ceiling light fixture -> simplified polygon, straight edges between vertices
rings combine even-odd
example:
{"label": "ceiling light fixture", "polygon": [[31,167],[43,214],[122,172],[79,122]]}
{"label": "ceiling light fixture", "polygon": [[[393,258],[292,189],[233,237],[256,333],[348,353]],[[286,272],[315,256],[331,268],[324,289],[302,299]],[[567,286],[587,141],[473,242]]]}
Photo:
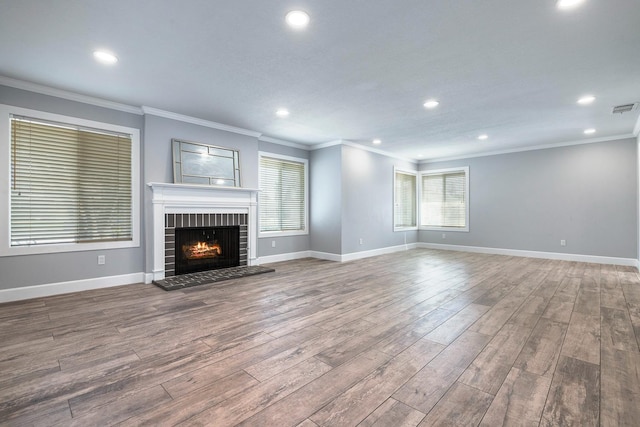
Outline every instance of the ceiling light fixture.
{"label": "ceiling light fixture", "polygon": [[478,137],[479,140],[484,140],[488,139],[488,135],[484,134],[480,135]]}
{"label": "ceiling light fixture", "polygon": [[113,54],[107,51],[99,50],[97,50],[93,52],[94,59],[104,64],[111,65],[112,65],[118,62],[118,58]]}
{"label": "ceiling light fixture", "polygon": [[565,10],[571,9],[576,7],[580,5],[585,0],[557,0],[557,5],[558,9]]}
{"label": "ceiling light fixture", "polygon": [[283,108],[281,108],[276,111],[276,115],[279,117],[284,117],[282,118],[289,116],[289,114],[290,114],[288,110]]}
{"label": "ceiling light fixture", "polygon": [[589,135],[593,134],[597,131],[595,130],[597,129],[591,128],[584,130],[584,134]]}
{"label": "ceiling light fixture", "polygon": [[302,29],[306,28],[309,23],[310,19],[309,15],[303,11],[295,10],[287,13],[285,17],[285,20],[289,26],[295,29]]}
{"label": "ceiling light fixture", "polygon": [[594,96],[590,95],[586,95],[578,99],[577,103],[581,105],[588,105],[594,102],[596,98]]}
{"label": "ceiling light fixture", "polygon": [[382,141],[379,139],[375,139],[371,142],[375,145],[380,145]]}
{"label": "ceiling light fixture", "polygon": [[427,100],[423,105],[425,108],[432,109],[438,106],[440,102],[434,99],[429,99],[431,100]]}

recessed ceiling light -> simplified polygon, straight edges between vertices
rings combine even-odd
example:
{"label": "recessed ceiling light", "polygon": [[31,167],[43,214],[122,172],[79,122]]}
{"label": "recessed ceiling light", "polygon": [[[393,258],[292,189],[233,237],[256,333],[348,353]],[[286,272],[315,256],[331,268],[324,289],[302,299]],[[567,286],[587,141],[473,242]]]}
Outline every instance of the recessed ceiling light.
{"label": "recessed ceiling light", "polygon": [[104,64],[110,65],[114,64],[118,62],[118,58],[113,54],[109,52],[101,50],[97,50],[93,52],[93,54],[94,58],[98,61]]}
{"label": "recessed ceiling light", "polygon": [[480,135],[478,137],[479,140],[484,140],[488,139],[488,135],[484,134]]}
{"label": "recessed ceiling light", "polygon": [[596,129],[590,128],[585,130],[584,129],[584,134],[588,135],[593,134],[596,132]]}
{"label": "recessed ceiling light", "polygon": [[595,97],[591,95],[586,95],[578,99],[577,103],[581,105],[588,105],[594,102],[595,101]]}
{"label": "recessed ceiling light", "polygon": [[428,100],[423,104],[425,108],[432,109],[438,106],[440,102],[434,99],[429,99],[431,100]]}
{"label": "recessed ceiling light", "polygon": [[295,10],[287,13],[285,17],[287,24],[291,27],[295,29],[301,29],[306,28],[310,20],[309,15],[303,11]]}
{"label": "recessed ceiling light", "polygon": [[276,111],[276,115],[279,117],[286,117],[290,114],[288,110],[283,108],[281,108]]}
{"label": "recessed ceiling light", "polygon": [[379,139],[375,139],[371,142],[375,145],[380,145],[382,141]]}
{"label": "recessed ceiling light", "polygon": [[571,9],[580,5],[585,0],[557,0],[557,5],[558,9],[564,10]]}

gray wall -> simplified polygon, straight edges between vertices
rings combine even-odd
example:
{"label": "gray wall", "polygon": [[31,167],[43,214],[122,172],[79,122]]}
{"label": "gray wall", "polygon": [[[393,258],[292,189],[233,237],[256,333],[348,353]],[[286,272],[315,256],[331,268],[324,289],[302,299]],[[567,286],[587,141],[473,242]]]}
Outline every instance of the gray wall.
{"label": "gray wall", "polygon": [[[320,252],[341,255],[390,247],[417,241],[417,231],[393,232],[393,182],[394,166],[415,171],[417,164],[396,159],[348,145],[337,145],[311,152],[311,209],[312,219],[311,250]],[[359,243],[362,237],[363,245]]]}
{"label": "gray wall", "polygon": [[[418,165],[346,145],[342,149],[342,237],[341,254],[347,254],[383,248],[417,242],[417,231],[393,232],[393,196],[394,166],[405,169],[416,170]],[[363,244],[358,243],[362,237]]]}
{"label": "gray wall", "polygon": [[[421,242],[613,257],[638,259],[638,165],[637,142],[633,139],[621,140],[450,161],[421,165],[421,171],[460,166],[470,166],[470,232],[447,232],[444,240],[440,231],[420,231]],[[560,239],[566,240],[567,247],[560,246]]]}
{"label": "gray wall", "polygon": [[[13,256],[0,257],[0,289],[17,288],[42,284],[64,282],[135,273],[144,272],[144,236],[141,236],[141,247],[134,248],[92,251],[86,251],[49,254]],[[0,86],[0,103],[20,107],[135,128],[143,130],[143,116],[90,105],[4,86]],[[106,258],[106,265],[97,265],[97,254],[104,254]],[[144,153],[144,144],[141,148],[141,157]],[[2,168],[6,168],[6,162],[2,162]],[[144,220],[140,228],[144,231]],[[145,137],[141,131],[141,141]],[[141,206],[143,213],[145,207]],[[0,173],[6,173],[5,169]]]}
{"label": "gray wall", "polygon": [[341,146],[338,145],[312,151],[310,155],[310,221],[311,225],[310,248],[314,251],[335,254],[341,254],[342,236],[341,222],[342,210],[341,185],[342,179],[341,174],[342,152]]}

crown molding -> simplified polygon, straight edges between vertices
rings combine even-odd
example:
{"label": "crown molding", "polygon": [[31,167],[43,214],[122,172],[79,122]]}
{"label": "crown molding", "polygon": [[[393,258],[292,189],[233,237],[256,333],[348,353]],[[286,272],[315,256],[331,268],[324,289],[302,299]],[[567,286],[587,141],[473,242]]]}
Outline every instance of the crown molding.
{"label": "crown molding", "polygon": [[524,147],[504,150],[500,150],[484,152],[467,155],[448,157],[436,158],[421,160],[417,163],[421,164],[425,164],[448,161],[484,157],[497,155],[540,150],[588,144],[611,141],[629,138],[633,138],[634,134],[625,134],[616,136],[596,138],[579,141],[573,141]]}
{"label": "crown molding", "polygon": [[342,145],[351,146],[349,147],[357,148],[362,150],[371,152],[385,156],[391,158],[412,163],[417,163],[415,159],[412,159],[404,157],[388,152],[384,150],[378,149],[349,141],[342,141]]}
{"label": "crown molding", "polygon": [[310,146],[310,150],[312,151],[330,147],[332,146],[341,145],[344,141],[340,139],[336,140],[335,140],[317,144]]}
{"label": "crown molding", "polygon": [[144,114],[141,108],[104,99],[76,93],[39,84],[11,78],[4,76],[0,76],[0,85],[6,86],[37,93],[92,105],[99,107],[107,108],[137,115]]}
{"label": "crown molding", "polygon": [[336,140],[318,144],[311,146],[310,149],[311,151],[330,147],[340,145],[348,146],[366,151],[372,152],[378,154],[388,157],[412,163],[417,163],[416,159],[411,159],[393,154],[384,150],[377,149],[372,147],[368,147],[364,145],[349,141],[340,139],[341,140]]}
{"label": "crown molding", "polygon": [[155,108],[146,106],[142,106],[142,110],[145,115],[151,115],[188,123],[225,131],[257,138],[262,135],[261,133],[249,130],[220,123],[198,118],[181,114]]}
{"label": "crown molding", "polygon": [[311,149],[311,145],[306,145],[294,142],[271,137],[264,135],[260,135],[258,138],[259,141],[262,141],[276,144],[290,147],[308,151]]}

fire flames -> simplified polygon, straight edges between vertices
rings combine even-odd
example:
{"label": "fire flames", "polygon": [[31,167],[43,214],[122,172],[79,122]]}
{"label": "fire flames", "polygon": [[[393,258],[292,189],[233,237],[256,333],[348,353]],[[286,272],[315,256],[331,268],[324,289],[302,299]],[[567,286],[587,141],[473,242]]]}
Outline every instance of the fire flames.
{"label": "fire flames", "polygon": [[213,258],[221,255],[222,253],[221,246],[216,242],[212,243],[204,242],[198,242],[192,245],[183,245],[182,249],[184,254],[187,259],[200,259]]}

